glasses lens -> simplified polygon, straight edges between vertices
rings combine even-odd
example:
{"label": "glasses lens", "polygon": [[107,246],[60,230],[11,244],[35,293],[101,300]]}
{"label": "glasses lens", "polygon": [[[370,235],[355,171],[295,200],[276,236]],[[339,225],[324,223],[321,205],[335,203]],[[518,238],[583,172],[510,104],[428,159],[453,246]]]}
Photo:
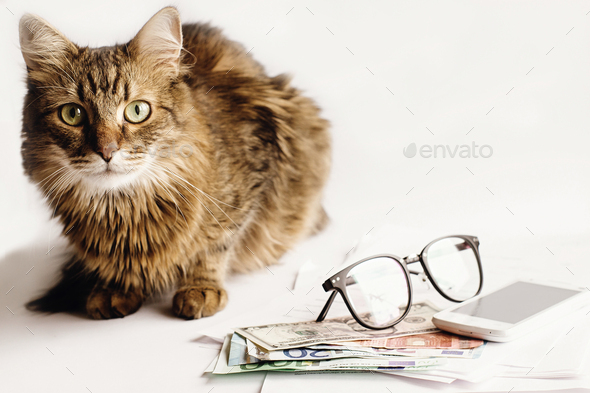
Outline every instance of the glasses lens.
{"label": "glasses lens", "polygon": [[352,307],[360,319],[371,327],[383,327],[393,324],[404,314],[408,307],[409,301],[409,288],[405,272],[401,264],[394,259],[387,257],[377,257],[364,262],[351,269],[346,279],[346,290]]}
{"label": "glasses lens", "polygon": [[441,291],[454,300],[461,301],[468,299],[476,295],[481,283],[481,278],[476,253],[471,244],[464,239],[456,237],[449,237],[438,241],[429,247],[426,254],[426,260],[431,277]]}

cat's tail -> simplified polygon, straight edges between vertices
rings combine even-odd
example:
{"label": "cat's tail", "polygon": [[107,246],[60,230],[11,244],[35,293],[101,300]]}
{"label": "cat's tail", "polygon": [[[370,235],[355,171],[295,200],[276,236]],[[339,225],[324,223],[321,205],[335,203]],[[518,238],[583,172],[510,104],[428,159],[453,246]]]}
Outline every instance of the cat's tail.
{"label": "cat's tail", "polygon": [[76,257],[66,264],[62,270],[60,279],[57,284],[40,297],[29,302],[26,306],[28,310],[32,311],[53,313],[60,312],[69,312],[84,311],[87,298],[97,281],[97,277],[86,270],[81,262]]}

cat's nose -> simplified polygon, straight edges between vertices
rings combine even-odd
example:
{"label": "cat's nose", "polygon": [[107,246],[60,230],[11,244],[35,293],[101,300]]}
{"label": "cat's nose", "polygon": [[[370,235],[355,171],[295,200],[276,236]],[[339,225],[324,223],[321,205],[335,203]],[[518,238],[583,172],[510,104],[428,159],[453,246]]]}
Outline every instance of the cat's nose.
{"label": "cat's nose", "polygon": [[100,152],[104,160],[108,163],[112,158],[114,153],[119,150],[119,149],[118,145],[114,142],[112,142],[107,145],[102,147],[101,151]]}

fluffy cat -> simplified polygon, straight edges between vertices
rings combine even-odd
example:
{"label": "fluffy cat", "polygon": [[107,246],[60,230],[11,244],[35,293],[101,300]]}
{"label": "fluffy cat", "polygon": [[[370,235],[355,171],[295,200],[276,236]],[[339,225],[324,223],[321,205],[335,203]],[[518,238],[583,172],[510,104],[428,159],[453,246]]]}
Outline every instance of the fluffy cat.
{"label": "fluffy cat", "polygon": [[179,317],[191,319],[213,315],[228,303],[223,283],[227,271],[244,272],[271,264],[299,240],[320,230],[328,220],[319,199],[330,168],[330,140],[327,121],[319,117],[317,105],[291,87],[286,76],[270,77],[242,46],[225,38],[219,30],[206,24],[181,24],[177,9],[168,6],[154,15],[128,44],[94,48],[76,46],[42,18],[26,14],[20,21],[20,45],[27,68],[27,93],[23,109],[22,153],[25,172],[43,192],[52,211],[63,225],[63,234],[76,250],[71,260],[64,266],[60,281],[43,296],[29,303],[29,309],[53,312],[83,309],[94,319],[123,317],[136,311],[149,295],[176,287],[172,308]]}

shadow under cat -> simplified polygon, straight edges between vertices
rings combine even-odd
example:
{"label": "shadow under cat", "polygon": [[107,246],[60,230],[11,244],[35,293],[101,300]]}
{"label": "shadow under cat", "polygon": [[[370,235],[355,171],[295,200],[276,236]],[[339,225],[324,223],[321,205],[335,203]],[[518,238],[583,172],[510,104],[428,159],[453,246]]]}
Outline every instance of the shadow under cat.
{"label": "shadow under cat", "polygon": [[[70,260],[73,254],[65,240],[61,239],[48,252],[48,248],[40,245],[32,245],[17,249],[5,255],[0,261],[0,290],[4,291],[3,304],[8,311],[2,314],[6,318],[10,318],[13,314],[18,314],[26,310],[37,312],[47,316],[59,312],[83,319],[88,319],[85,309],[86,296],[94,286],[90,279],[74,282],[72,288],[66,288],[58,279],[64,266],[64,261]],[[149,309],[172,319],[177,319],[169,305],[172,298],[172,293],[164,293],[152,297],[145,301],[142,308]]]}

